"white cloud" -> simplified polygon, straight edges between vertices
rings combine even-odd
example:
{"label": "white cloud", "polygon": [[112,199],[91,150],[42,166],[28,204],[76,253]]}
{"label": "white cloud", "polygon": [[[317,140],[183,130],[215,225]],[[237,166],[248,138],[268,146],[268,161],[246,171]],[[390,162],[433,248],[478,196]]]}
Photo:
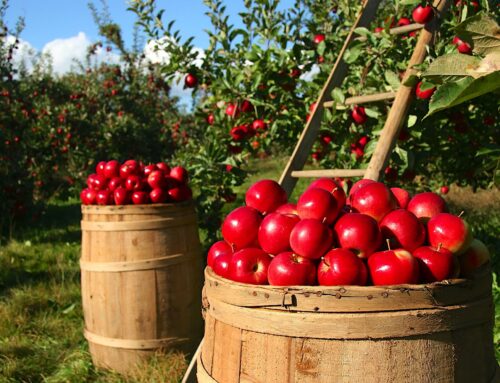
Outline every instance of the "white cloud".
{"label": "white cloud", "polygon": [[[76,61],[84,62],[88,48],[92,43],[84,32],[79,32],[77,36],[75,36],[63,39],[57,39],[50,42],[45,45],[42,50],[42,54],[49,54],[52,58],[53,69],[55,73],[62,74],[71,71],[72,69],[76,69],[75,62]],[[119,62],[119,56],[111,52],[106,52],[103,48],[98,48],[96,52],[96,59],[99,61],[105,61],[109,63],[115,63]]]}
{"label": "white cloud", "polygon": [[[29,71],[32,67],[32,62],[36,56],[36,49],[28,42],[21,39],[20,38],[16,48],[13,52],[13,56],[12,61],[16,67],[22,66]],[[16,38],[10,34],[7,38],[7,44],[14,45]]]}

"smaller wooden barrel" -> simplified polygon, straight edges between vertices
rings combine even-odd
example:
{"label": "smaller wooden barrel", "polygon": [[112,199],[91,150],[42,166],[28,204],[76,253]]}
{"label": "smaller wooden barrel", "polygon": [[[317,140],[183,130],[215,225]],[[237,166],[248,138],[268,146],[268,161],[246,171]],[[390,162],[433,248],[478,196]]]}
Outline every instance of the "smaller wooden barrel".
{"label": "smaller wooden barrel", "polygon": [[450,382],[463,383],[487,383],[500,381],[500,376],[494,354],[492,334],[493,306],[491,291],[491,270],[484,267],[473,280],[459,279],[424,285],[409,285],[378,287],[345,286],[341,287],[289,287],[255,286],[237,283],[219,277],[208,267],[205,271],[205,281],[203,305],[205,309],[205,334],[197,365],[197,376],[200,383],[232,383],[241,382],[264,383],[308,382],[315,383],[388,383],[401,382],[424,383]]}
{"label": "smaller wooden barrel", "polygon": [[89,343],[90,352],[95,365],[127,374],[133,370],[138,362],[142,362],[158,350],[179,349],[186,352],[193,351],[202,334],[201,304],[200,299],[203,264],[195,211],[191,202],[175,204],[115,206],[82,206],[83,219],[81,223],[82,234],[81,265],[82,298],[85,326],[84,334]]}

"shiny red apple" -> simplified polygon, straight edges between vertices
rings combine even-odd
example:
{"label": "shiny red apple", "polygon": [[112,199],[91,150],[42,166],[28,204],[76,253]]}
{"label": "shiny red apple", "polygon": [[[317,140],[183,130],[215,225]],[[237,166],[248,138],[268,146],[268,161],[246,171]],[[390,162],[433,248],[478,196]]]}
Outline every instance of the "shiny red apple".
{"label": "shiny red apple", "polygon": [[245,199],[246,205],[256,209],[263,214],[267,214],[272,212],[282,204],[286,203],[287,199],[286,192],[276,181],[267,179],[258,181],[249,187],[245,195]]}
{"label": "shiny red apple", "polygon": [[233,252],[232,248],[231,247],[227,242],[223,241],[216,241],[210,248],[208,252],[207,259],[207,265],[213,269],[217,258],[221,256],[228,255],[232,256]]}
{"label": "shiny red apple", "polygon": [[361,179],[353,184],[349,192],[348,197],[349,203],[352,203],[352,198],[355,193],[360,189],[365,186],[372,183],[375,183],[376,181],[369,179]]}
{"label": "shiny red apple", "polygon": [[266,216],[260,225],[258,233],[258,240],[261,248],[268,253],[275,255],[290,250],[290,245],[289,241],[291,232],[296,224],[300,221],[299,217],[295,215],[285,215],[274,212]]}
{"label": "shiny red apple", "polygon": [[275,211],[277,213],[288,215],[296,215],[298,216],[296,204],[292,203],[286,203],[284,204],[279,206]]}
{"label": "shiny red apple", "polygon": [[80,197],[82,204],[87,205],[92,205],[96,203],[96,191],[92,189],[88,188],[84,188],[80,194]]}
{"label": "shiny red apple", "polygon": [[167,202],[169,196],[166,190],[161,188],[154,188],[150,193],[150,199],[152,203],[163,203]]}
{"label": "shiny red apple", "polygon": [[186,169],[180,166],[175,166],[177,167],[173,167],[170,171],[169,176],[175,179],[181,183],[187,183],[188,179],[188,173]]}
{"label": "shiny red apple", "polygon": [[464,220],[457,216],[447,213],[439,213],[430,219],[427,224],[428,240],[430,245],[436,248],[443,247],[454,253],[458,254],[467,249],[472,240],[472,235],[468,225]]}
{"label": "shiny red apple", "polygon": [[225,241],[237,250],[249,247],[256,246],[258,243],[258,233],[262,218],[258,210],[247,206],[244,206],[237,208],[228,214],[222,224],[222,235]]}
{"label": "shiny red apple", "polygon": [[395,197],[400,208],[405,209],[407,206],[411,198],[409,192],[401,188],[395,187],[391,187],[393,188],[389,188]]}
{"label": "shiny red apple", "polygon": [[108,190],[107,189],[105,190],[101,190],[97,191],[95,199],[98,206],[99,205],[112,205],[114,202],[112,193]]}
{"label": "shiny red apple", "polygon": [[104,176],[108,179],[121,176],[120,175],[120,163],[116,160],[111,160],[106,163],[104,170]]}
{"label": "shiny red apple", "polygon": [[410,284],[418,283],[419,273],[419,264],[416,258],[409,252],[403,249],[397,249],[393,250],[389,250],[373,253],[368,260],[368,266],[371,279],[374,285],[387,285]]}
{"label": "shiny red apple", "polygon": [[339,218],[334,227],[335,238],[340,247],[351,250],[360,258],[367,258],[381,246],[382,240],[382,236],[377,223],[373,218],[367,215],[358,213],[347,213]]}
{"label": "shiny red apple", "polygon": [[224,278],[231,279],[230,269],[230,265],[232,258],[233,254],[231,253],[222,253],[213,260],[213,265],[211,266],[214,272],[218,275]]}
{"label": "shiny red apple", "polygon": [[308,188],[299,198],[297,204],[297,213],[301,219],[316,219],[329,225],[333,223],[337,216],[339,211],[336,200],[329,191],[322,189],[312,187],[314,188]]}
{"label": "shiny red apple", "polygon": [[268,280],[270,285],[279,286],[314,285],[316,278],[316,266],[311,259],[298,255],[292,252],[282,252],[275,256],[270,263],[268,270]]}
{"label": "shiny red apple", "polygon": [[378,222],[387,214],[391,211],[397,208],[397,201],[395,197],[387,186],[380,182],[375,182],[366,185],[359,189],[352,197],[352,201],[351,205],[354,210],[360,213],[368,215],[375,219]]}
{"label": "shiny red apple", "polygon": [[295,225],[290,235],[290,245],[293,251],[299,255],[313,259],[318,259],[326,253],[331,246],[333,241],[333,236],[331,231],[327,225],[315,219],[303,219]]}
{"label": "shiny red apple", "polygon": [[338,209],[341,210],[346,202],[346,194],[344,190],[334,179],[330,178],[321,178],[314,181],[310,184],[308,188],[318,188],[323,189],[327,191],[332,194],[336,201]]}
{"label": "shiny red apple", "polygon": [[149,195],[149,193],[145,191],[134,191],[131,197],[133,204],[138,204],[138,205],[142,204],[146,204],[150,202]]}
{"label": "shiny red apple", "polygon": [[423,283],[430,283],[451,278],[453,275],[455,267],[455,261],[453,253],[444,248],[434,248],[430,246],[423,246],[414,250],[412,254],[418,259],[420,267],[420,278]]}
{"label": "shiny red apple", "polygon": [[367,276],[366,267],[362,260],[351,251],[347,249],[337,248],[329,251],[322,259],[318,267],[318,281],[319,285],[330,286],[353,285],[365,285]]}
{"label": "shiny red apple", "polygon": [[233,253],[229,267],[230,278],[237,282],[259,285],[268,284],[268,268],[271,261],[271,257],[261,249],[257,248],[245,248]]}
{"label": "shiny red apple", "polygon": [[423,192],[415,195],[409,202],[407,206],[407,210],[413,213],[418,218],[422,221],[425,222],[434,216],[440,213],[447,211],[447,206],[445,201],[442,197],[435,193],[431,192]]}
{"label": "shiny red apple", "polygon": [[424,244],[426,233],[423,225],[414,214],[404,209],[398,209],[390,212],[383,218],[379,224],[382,234],[385,239],[389,239],[392,248],[402,248],[411,252]]}

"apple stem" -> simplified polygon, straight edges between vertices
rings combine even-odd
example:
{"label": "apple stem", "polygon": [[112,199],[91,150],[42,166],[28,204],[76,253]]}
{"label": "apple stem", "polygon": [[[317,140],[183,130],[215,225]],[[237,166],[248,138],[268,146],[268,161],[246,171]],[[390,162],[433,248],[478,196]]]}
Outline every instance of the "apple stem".
{"label": "apple stem", "polygon": [[387,243],[388,250],[391,250],[390,241],[389,239],[386,239],[386,243]]}
{"label": "apple stem", "polygon": [[466,212],[462,210],[458,216],[459,218],[463,217],[461,216]]}
{"label": "apple stem", "polygon": [[327,219],[327,217],[325,216],[322,221],[323,224],[326,223]]}
{"label": "apple stem", "polygon": [[438,246],[437,251],[439,252],[440,251],[442,247],[442,243],[439,243]]}

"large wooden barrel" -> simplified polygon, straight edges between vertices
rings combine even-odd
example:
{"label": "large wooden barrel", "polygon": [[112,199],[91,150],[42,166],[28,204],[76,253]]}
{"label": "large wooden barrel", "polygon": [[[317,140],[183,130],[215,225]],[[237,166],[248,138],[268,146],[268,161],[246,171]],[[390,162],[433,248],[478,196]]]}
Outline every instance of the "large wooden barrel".
{"label": "large wooden barrel", "polygon": [[112,206],[82,206],[83,219],[81,223],[82,234],[81,267],[82,296],[85,325],[85,336],[89,343],[90,352],[95,365],[128,374],[140,363],[159,350],[179,349],[186,352],[193,351],[202,334],[201,304],[200,299],[203,270],[203,258],[201,252],[195,211],[192,202],[175,204]]}
{"label": "large wooden barrel", "polygon": [[330,383],[391,382],[433,383],[452,382],[476,383],[500,381],[494,353],[492,335],[493,307],[491,291],[491,271],[486,267],[472,280],[460,279],[425,285],[406,285],[390,287],[362,287],[356,286],[334,287],[295,287],[285,288],[240,284],[218,277],[208,267],[205,272],[205,280],[203,304],[205,309],[205,334],[198,362],[197,376],[200,383],[210,382],[229,383],[237,382],[268,383],[299,382]]}

